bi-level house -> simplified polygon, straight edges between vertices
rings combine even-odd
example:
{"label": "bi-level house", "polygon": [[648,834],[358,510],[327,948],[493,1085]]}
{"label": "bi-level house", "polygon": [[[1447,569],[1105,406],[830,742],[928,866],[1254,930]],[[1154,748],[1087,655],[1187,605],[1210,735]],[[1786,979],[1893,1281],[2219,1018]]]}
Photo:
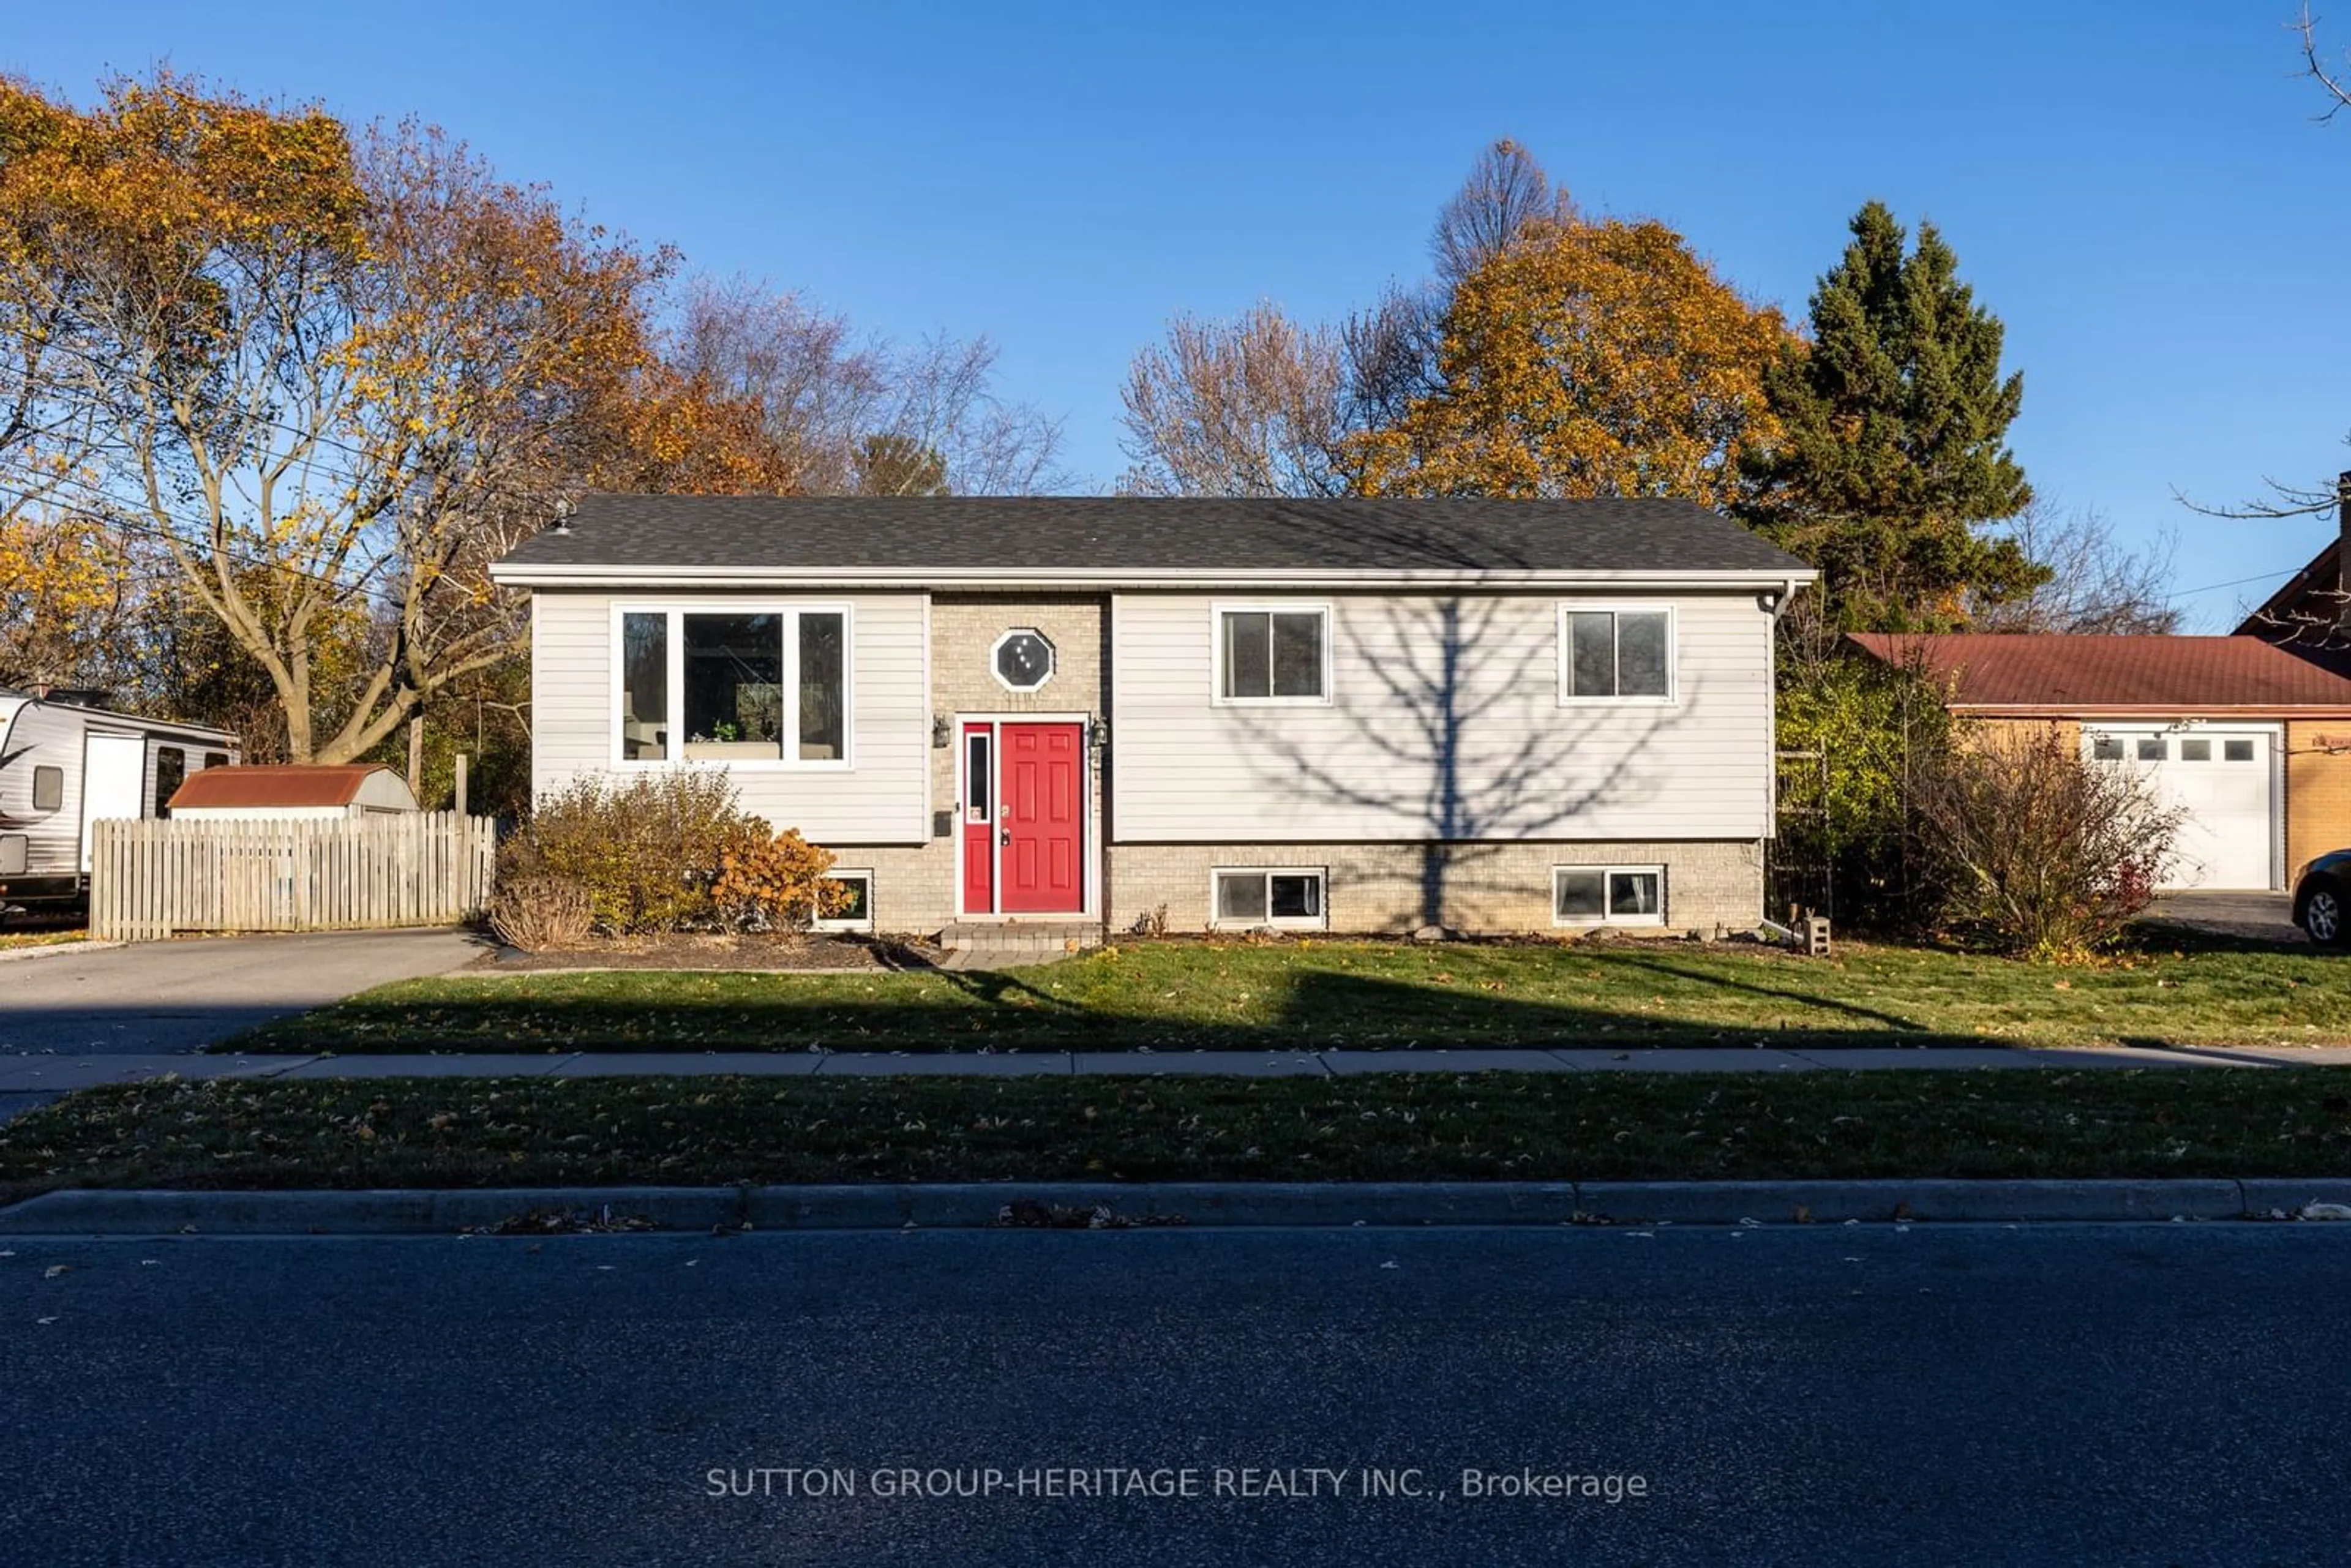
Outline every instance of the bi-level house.
{"label": "bi-level house", "polygon": [[748,808],[836,852],[841,875],[863,884],[859,915],[884,931],[1028,920],[1099,928],[1545,931],[1610,925],[1712,932],[1757,923],[1773,809],[1773,621],[1813,572],[1715,513],[1677,501],[873,498],[599,497],[504,558],[493,575],[532,592],[534,784],[541,793],[584,774],[723,767]]}

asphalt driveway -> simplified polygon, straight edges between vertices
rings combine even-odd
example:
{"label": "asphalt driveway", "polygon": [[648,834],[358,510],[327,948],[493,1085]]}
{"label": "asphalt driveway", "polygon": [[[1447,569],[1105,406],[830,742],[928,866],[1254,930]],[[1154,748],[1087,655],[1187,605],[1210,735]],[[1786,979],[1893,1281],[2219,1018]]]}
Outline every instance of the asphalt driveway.
{"label": "asphalt driveway", "polygon": [[2293,921],[2292,894],[2280,892],[2190,890],[2160,895],[2147,912],[2149,918],[2217,935],[2261,940],[2296,943],[2307,940]]}
{"label": "asphalt driveway", "polygon": [[307,1011],[380,984],[449,972],[468,963],[486,949],[479,938],[452,928],[184,939],[22,957],[0,964],[0,1058],[33,1053],[106,1055],[193,1051],[270,1019]]}

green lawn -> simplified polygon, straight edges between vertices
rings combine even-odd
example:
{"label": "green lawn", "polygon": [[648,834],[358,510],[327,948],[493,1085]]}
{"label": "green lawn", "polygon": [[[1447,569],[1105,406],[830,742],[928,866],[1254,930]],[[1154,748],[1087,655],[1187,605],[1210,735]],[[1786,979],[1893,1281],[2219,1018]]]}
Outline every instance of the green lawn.
{"label": "green lawn", "polygon": [[1671,1075],[1388,1074],[1346,1079],[846,1079],[698,1078],[155,1082],[84,1090],[0,1126],[0,1197],[63,1186],[339,1187],[965,1180],[1172,1179],[1505,1179],[2343,1176],[2351,1173],[2351,1070],[2104,1070]]}
{"label": "green lawn", "polygon": [[1421,946],[1362,942],[1234,943],[1138,943],[1041,967],[1000,973],[465,975],[392,985],[239,1038],[230,1049],[272,1051],[842,1050],[846,1051],[1112,1050],[1905,1044],[2314,1043],[2351,1041],[2351,959],[2312,948],[2220,943],[2143,953],[2108,967],[2056,968],[1938,950],[1850,946],[1827,961],[1737,945]]}

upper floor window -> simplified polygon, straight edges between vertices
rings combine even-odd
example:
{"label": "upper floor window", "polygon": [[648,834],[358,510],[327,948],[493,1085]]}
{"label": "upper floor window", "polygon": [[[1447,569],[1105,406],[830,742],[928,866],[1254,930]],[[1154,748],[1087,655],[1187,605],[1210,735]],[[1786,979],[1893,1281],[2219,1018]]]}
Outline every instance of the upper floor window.
{"label": "upper floor window", "polygon": [[1561,698],[1562,702],[1632,700],[1669,701],[1674,696],[1675,635],[1672,612],[1667,608],[1563,606],[1561,612]]}
{"label": "upper floor window", "polygon": [[1270,606],[1218,609],[1216,613],[1217,650],[1217,691],[1219,702],[1235,703],[1287,701],[1320,703],[1328,700],[1330,681],[1329,612],[1327,607],[1294,608]]}
{"label": "upper floor window", "polygon": [[845,607],[792,607],[732,610],[625,610],[618,617],[616,639],[616,759],[622,762],[701,761],[816,765],[846,763],[849,726],[849,613]]}

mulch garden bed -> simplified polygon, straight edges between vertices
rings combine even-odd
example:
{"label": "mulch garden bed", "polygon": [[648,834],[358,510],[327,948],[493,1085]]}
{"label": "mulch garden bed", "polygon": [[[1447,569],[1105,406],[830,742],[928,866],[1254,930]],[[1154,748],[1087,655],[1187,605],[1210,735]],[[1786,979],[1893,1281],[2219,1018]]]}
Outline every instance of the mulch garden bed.
{"label": "mulch garden bed", "polygon": [[507,946],[475,963],[475,969],[494,972],[534,972],[591,969],[655,970],[724,970],[753,972],[890,970],[930,967],[942,954],[914,939],[804,933],[765,935],[674,933],[596,939],[578,946],[526,951]]}

